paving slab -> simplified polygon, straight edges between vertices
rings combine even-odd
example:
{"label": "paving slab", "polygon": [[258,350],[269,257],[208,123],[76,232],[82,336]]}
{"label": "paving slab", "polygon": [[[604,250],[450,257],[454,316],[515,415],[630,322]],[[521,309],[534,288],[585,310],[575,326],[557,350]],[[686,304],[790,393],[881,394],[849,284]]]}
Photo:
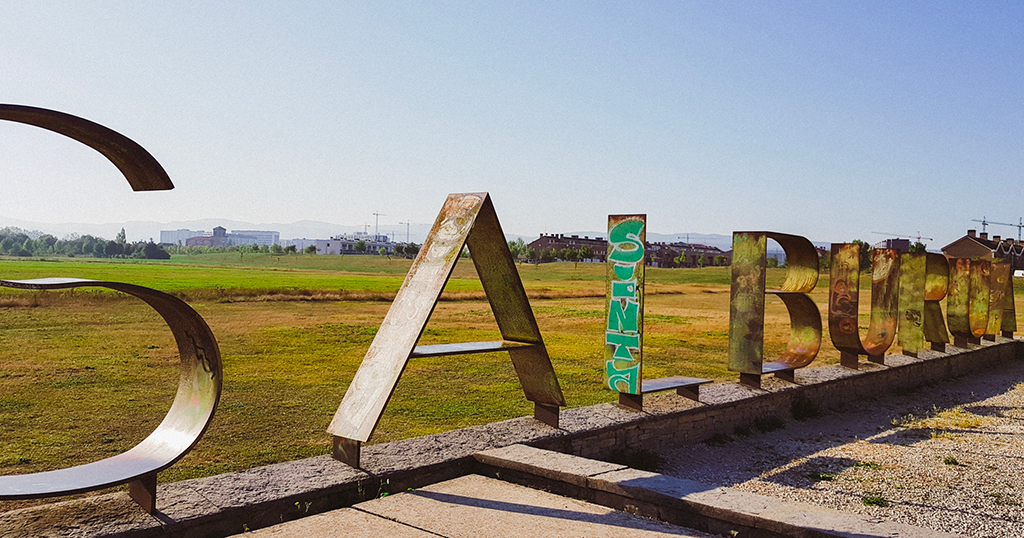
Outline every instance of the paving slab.
{"label": "paving slab", "polygon": [[390,538],[437,538],[435,534],[351,508],[346,508],[304,518],[286,523],[244,534],[245,537],[260,538],[310,538],[333,537]]}
{"label": "paving slab", "polygon": [[474,538],[485,536],[493,538],[529,536],[533,538],[601,537],[626,537],[637,538],[684,537],[705,538],[711,535],[623,512],[598,505],[476,475],[469,475],[417,490],[360,503],[353,508],[442,536],[453,538]]}
{"label": "paving slab", "polygon": [[952,537],[957,535],[895,522],[842,512],[806,503],[788,501],[729,488],[710,486],[696,481],[640,470],[522,445],[517,445],[478,453],[475,458],[485,465],[532,474],[543,479],[560,481],[576,485],[584,484],[587,490],[600,491],[646,503],[677,514],[689,513],[731,525],[787,536],[898,537],[905,538],[929,538]]}

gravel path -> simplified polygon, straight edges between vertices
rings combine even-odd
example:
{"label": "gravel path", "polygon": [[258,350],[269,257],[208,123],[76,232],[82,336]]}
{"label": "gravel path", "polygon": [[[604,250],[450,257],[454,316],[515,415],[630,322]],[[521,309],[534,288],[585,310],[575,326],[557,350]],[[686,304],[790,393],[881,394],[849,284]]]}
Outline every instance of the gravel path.
{"label": "gravel path", "polygon": [[[782,428],[764,433],[755,428],[662,454],[666,462],[661,472],[717,486],[729,486],[760,494],[813,503],[851,513],[857,513],[974,537],[1024,537],[1024,363],[911,391],[848,405],[840,411],[802,421],[787,421]],[[784,425],[767,421],[757,424],[764,430]]]}

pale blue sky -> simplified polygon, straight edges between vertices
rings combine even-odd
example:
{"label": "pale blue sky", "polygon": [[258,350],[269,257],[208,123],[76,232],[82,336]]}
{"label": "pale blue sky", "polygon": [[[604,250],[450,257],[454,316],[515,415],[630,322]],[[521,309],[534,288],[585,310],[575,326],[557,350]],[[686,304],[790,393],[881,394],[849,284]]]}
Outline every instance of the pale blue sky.
{"label": "pale blue sky", "polygon": [[[53,108],[97,121],[138,141],[164,165],[178,188],[170,192],[135,194],[97,152],[38,129],[0,121],[0,216],[46,222],[169,221],[213,217],[261,223],[313,219],[358,226],[382,212],[381,225],[432,222],[448,192],[490,191],[507,234],[603,229],[608,213],[646,212],[651,232],[730,233],[734,230],[763,229],[803,235],[815,241],[879,240],[872,230],[933,236],[932,249],[950,242],[981,218],[1014,223],[1024,215],[1024,4],[1017,2],[293,2],[32,2],[6,2],[0,20],[0,102]],[[991,227],[989,233],[1016,237],[1016,228]]]}

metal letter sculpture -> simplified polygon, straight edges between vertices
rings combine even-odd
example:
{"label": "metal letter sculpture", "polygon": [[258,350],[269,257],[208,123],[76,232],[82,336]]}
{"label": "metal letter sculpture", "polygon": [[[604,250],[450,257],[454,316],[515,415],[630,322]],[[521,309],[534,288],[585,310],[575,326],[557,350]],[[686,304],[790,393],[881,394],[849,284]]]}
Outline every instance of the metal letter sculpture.
{"label": "metal letter sculpture", "polygon": [[680,376],[649,380],[643,379],[643,326],[645,269],[646,215],[610,215],[608,226],[608,232],[606,296],[605,363],[605,384],[611,389],[619,392],[619,404],[643,411],[643,394],[675,389],[678,394],[695,400],[699,399],[699,386],[712,381],[705,379]]}
{"label": "metal letter sculpture", "polygon": [[900,310],[898,334],[903,354],[916,357],[925,347],[927,342],[934,351],[944,352],[946,344],[950,342],[941,306],[941,300],[946,297],[949,283],[949,266],[945,256],[935,253],[904,253],[901,258],[900,277]]}
{"label": "metal letter sculpture", "polygon": [[[169,326],[177,344],[181,362],[181,374],[177,393],[169,411],[158,427],[140,443],[126,452],[95,462],[58,470],[19,475],[0,476],[0,499],[5,500],[49,497],[74,494],[130,483],[130,496],[149,513],[155,512],[157,473],[179,460],[198,442],[212,419],[222,388],[222,364],[217,342],[205,321],[183,301],[156,290],[124,283],[62,278],[47,278],[32,280],[0,280],[0,286],[24,289],[41,290],[94,286],[112,289],[138,297],[156,310]],[[164,170],[148,152],[126,137],[99,125],[77,117],[49,110],[15,105],[0,105],[0,119],[33,125],[63,134],[96,149],[114,163],[125,176],[134,190],[157,190],[174,188]]]}
{"label": "metal letter sculpture", "polygon": [[[353,379],[328,429],[334,437],[333,452],[335,458],[354,467],[359,467],[360,444],[370,439],[409,359],[413,357],[455,355],[501,351],[508,351],[527,399],[535,403],[535,418],[557,428],[559,408],[566,404],[522,283],[490,199],[487,193],[450,194]],[[468,246],[503,339],[498,341],[416,346],[418,341],[453,270],[464,245]]]}
{"label": "metal letter sculpture", "polygon": [[950,333],[954,336],[954,346],[967,349],[968,344],[978,344],[988,329],[989,315],[991,262],[983,260],[973,260],[965,258],[952,258],[950,268],[950,281],[947,300],[947,319]]}
{"label": "metal letter sculpture", "polygon": [[[819,351],[822,337],[821,314],[808,294],[816,285],[819,275],[819,262],[816,249],[805,237],[761,231],[757,232],[734,232],[730,305],[729,370],[740,372],[740,383],[760,389],[762,375],[772,373],[785,380],[795,381],[793,371],[811,363]],[[776,361],[764,363],[763,341],[765,293],[777,295],[785,304],[790,317],[791,333],[787,349]],[[787,277],[779,290],[766,290],[766,256],[767,238],[778,242],[786,252]]]}
{"label": "metal letter sculpture", "polygon": [[884,364],[884,354],[895,340],[898,323],[899,277],[900,260],[898,252],[893,249],[872,249],[872,278],[870,319],[867,336],[863,341],[859,333],[860,245],[853,243],[833,243],[831,253],[830,285],[828,318],[831,340],[840,353],[841,366],[853,369],[858,369],[858,355],[865,354],[871,362]]}
{"label": "metal letter sculpture", "polygon": [[985,340],[994,341],[997,335],[1001,333],[1006,322],[1007,298],[1011,302],[1010,309],[1013,309],[1012,304],[1013,298],[1011,268],[1010,263],[993,263],[991,267],[990,284],[989,315],[987,326],[984,336]]}
{"label": "metal letter sculpture", "polygon": [[643,328],[645,265],[646,215],[609,215],[607,254],[605,356],[605,380],[608,387],[621,393],[639,395],[642,381]]}

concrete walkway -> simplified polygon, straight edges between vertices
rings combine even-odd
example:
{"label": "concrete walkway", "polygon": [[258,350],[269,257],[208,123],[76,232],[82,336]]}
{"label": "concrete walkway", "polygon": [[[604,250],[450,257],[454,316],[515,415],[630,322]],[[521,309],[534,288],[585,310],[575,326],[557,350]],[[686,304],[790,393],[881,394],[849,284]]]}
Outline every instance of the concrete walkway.
{"label": "concrete walkway", "polygon": [[372,500],[347,508],[313,516],[248,533],[243,536],[257,538],[308,538],[352,536],[398,538],[421,538],[441,536],[454,538],[503,537],[559,538],[582,537],[620,537],[641,538],[684,537],[705,538],[711,535],[581,501],[477,475],[469,475],[412,491]]}

